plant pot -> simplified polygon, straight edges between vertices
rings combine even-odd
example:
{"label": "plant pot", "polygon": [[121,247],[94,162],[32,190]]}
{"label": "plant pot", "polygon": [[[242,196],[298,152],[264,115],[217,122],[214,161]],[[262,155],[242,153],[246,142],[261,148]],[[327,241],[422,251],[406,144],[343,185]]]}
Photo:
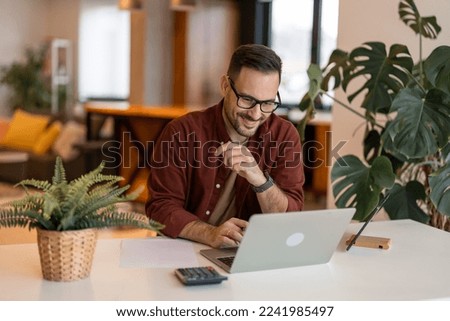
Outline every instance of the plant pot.
{"label": "plant pot", "polygon": [[52,231],[44,230],[37,228],[37,240],[39,251],[42,273],[44,279],[52,281],[74,281],[83,279],[89,276],[91,270],[92,262],[97,240],[97,229],[88,229],[68,231]]}

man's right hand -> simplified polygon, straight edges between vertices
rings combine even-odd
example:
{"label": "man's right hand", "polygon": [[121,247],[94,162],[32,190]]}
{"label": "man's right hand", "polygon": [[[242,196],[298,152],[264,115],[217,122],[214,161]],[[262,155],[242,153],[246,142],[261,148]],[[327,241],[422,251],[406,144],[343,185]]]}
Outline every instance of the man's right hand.
{"label": "man's right hand", "polygon": [[238,246],[241,241],[245,230],[248,224],[247,221],[236,218],[232,218],[218,226],[214,226],[202,221],[195,221],[188,224],[184,227],[179,236],[183,238],[203,243],[215,248],[234,246]]}

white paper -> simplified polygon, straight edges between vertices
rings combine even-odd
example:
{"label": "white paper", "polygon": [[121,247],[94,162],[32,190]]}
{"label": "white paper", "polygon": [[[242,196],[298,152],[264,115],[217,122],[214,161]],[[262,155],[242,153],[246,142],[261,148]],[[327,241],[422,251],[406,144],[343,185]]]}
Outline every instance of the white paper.
{"label": "white paper", "polygon": [[130,239],[122,240],[121,244],[120,267],[127,268],[172,268],[183,267],[198,266],[198,261],[192,243],[188,241],[184,240],[161,238],[149,238],[145,239]]}

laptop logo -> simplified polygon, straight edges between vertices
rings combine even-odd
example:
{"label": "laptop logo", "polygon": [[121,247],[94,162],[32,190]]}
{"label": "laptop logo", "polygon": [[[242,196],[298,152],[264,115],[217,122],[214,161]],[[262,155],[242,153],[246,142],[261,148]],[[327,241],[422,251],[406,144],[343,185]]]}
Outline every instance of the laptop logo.
{"label": "laptop logo", "polygon": [[303,242],[304,238],[304,234],[299,232],[298,233],[294,233],[287,238],[286,241],[286,245],[290,247],[294,247],[297,246]]}

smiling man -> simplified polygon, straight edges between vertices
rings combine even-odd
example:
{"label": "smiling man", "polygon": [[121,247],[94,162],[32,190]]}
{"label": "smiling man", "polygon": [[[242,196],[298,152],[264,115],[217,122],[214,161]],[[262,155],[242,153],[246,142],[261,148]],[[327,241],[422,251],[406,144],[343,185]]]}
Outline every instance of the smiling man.
{"label": "smiling man", "polygon": [[261,45],[242,45],[234,52],[226,75],[221,77],[221,91],[224,97],[218,104],[202,111],[193,112],[170,122],[159,138],[151,158],[151,171],[148,181],[149,198],[146,204],[146,212],[149,217],[165,225],[163,233],[171,237],[180,237],[203,243],[214,247],[233,246],[240,242],[251,215],[277,212],[297,211],[303,209],[303,192],[304,174],[301,156],[301,145],[298,133],[294,125],[273,113],[282,102],[278,90],[281,79],[282,61],[272,49]]}

